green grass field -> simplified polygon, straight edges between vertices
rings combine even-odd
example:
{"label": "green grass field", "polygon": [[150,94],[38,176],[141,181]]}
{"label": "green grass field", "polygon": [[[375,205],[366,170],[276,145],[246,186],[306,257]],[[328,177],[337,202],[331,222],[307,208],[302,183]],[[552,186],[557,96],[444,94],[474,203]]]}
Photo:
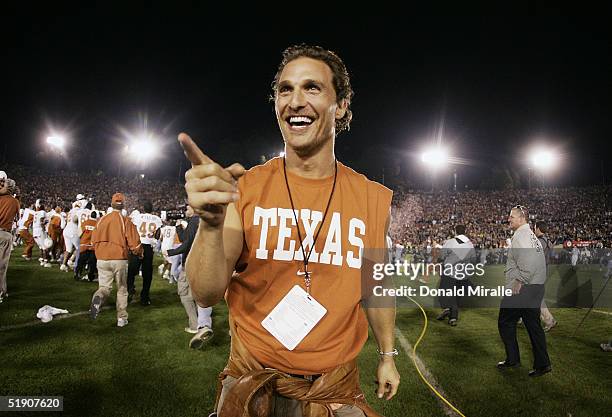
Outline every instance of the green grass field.
{"label": "green grass field", "polygon": [[[129,306],[130,325],[117,329],[114,307],[106,308],[95,322],[82,314],[42,324],[35,317],[38,308],[46,304],[67,309],[74,313],[86,311],[97,284],[73,281],[71,274],[60,272],[57,267],[45,269],[20,257],[21,252],[18,248],[13,254],[8,273],[10,298],[0,305],[0,395],[60,395],[64,397],[64,412],[55,414],[71,416],[184,416],[207,415],[213,408],[217,377],[226,362],[230,340],[227,330],[227,308],[223,304],[214,308],[215,338],[203,351],[195,351],[187,348],[190,336],[182,330],[188,322],[174,287],[155,274],[151,296],[154,304],[146,308],[134,303]],[[502,374],[493,365],[505,356],[497,330],[497,308],[477,308],[461,311],[459,326],[453,328],[435,319],[439,309],[426,307],[430,325],[417,353],[452,403],[467,416],[560,416],[612,416],[612,354],[602,352],[598,346],[612,335],[612,316],[600,312],[591,314],[576,336],[571,335],[587,310],[571,308],[558,308],[552,310],[560,324],[546,336],[554,371],[541,378],[533,379],[526,376],[532,359],[526,331],[519,329],[523,367]],[[396,363],[402,379],[398,395],[389,402],[376,399],[374,382],[377,357],[374,342],[369,340],[359,358],[362,386],[370,403],[385,416],[446,416],[445,412],[436,398],[420,379],[407,353],[402,349]],[[398,311],[397,326],[404,337],[413,345],[422,329],[423,321],[420,310],[402,302]],[[586,266],[576,277],[581,282],[592,276],[594,282],[600,282],[600,272]],[[501,276],[500,267],[494,266],[487,271]],[[563,270],[555,275],[561,279]]]}

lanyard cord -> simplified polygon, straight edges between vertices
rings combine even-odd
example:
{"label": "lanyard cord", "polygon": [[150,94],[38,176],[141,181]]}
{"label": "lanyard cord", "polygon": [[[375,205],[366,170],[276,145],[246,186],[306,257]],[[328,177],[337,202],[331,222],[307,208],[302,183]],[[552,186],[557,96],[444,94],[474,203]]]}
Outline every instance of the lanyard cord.
{"label": "lanyard cord", "polygon": [[283,169],[284,177],[293,214],[296,224],[298,236],[300,243],[300,248],[303,254],[304,274],[304,278],[307,292],[310,293],[311,280],[309,271],[308,270],[308,260],[315,246],[318,236],[321,231],[327,215],[335,189],[337,177],[337,162],[334,158],[334,176],[333,185],[321,223],[315,235],[311,246],[307,254],[305,252],[302,238],[293,200],[288,181],[286,169],[286,161],[284,156],[283,158]]}

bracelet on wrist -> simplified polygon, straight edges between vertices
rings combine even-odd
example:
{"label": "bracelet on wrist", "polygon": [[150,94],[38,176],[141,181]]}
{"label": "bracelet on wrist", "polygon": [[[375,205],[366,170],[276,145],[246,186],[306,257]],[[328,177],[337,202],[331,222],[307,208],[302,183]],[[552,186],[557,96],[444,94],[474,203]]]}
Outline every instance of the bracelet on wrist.
{"label": "bracelet on wrist", "polygon": [[381,356],[389,356],[391,357],[399,355],[399,353],[397,349],[393,349],[392,351],[386,352],[382,352],[378,349],[377,348],[377,353]]}

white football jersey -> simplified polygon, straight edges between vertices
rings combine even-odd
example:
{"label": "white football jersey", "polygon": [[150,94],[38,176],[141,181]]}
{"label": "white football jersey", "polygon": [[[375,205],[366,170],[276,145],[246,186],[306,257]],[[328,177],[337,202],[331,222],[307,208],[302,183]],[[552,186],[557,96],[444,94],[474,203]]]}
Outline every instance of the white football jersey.
{"label": "white football jersey", "polygon": [[35,213],[35,211],[29,208],[25,208],[21,217],[19,220],[18,224],[19,230],[23,230],[28,228],[25,225],[25,224],[31,214],[33,216]]}
{"label": "white football jersey", "polygon": [[141,243],[145,244],[154,245],[156,242],[155,233],[158,229],[162,227],[162,221],[159,216],[148,213],[141,213],[132,217],[132,221],[135,225],[137,229],[140,236]]}
{"label": "white football jersey", "polygon": [[74,217],[78,217],[78,211],[81,208],[75,207],[68,212],[67,218],[69,222],[73,221]]}
{"label": "white football jersey", "polygon": [[74,207],[77,203],[80,208],[85,208],[85,207],[89,202],[89,200],[84,198],[85,199],[82,199],[78,200],[73,203],[73,207]]}
{"label": "white football jersey", "polygon": [[77,216],[78,220],[78,227],[81,228],[82,223],[89,219],[90,218],[91,210],[83,208],[82,209],[78,209],[74,212]]}
{"label": "white football jersey", "polygon": [[45,225],[46,223],[45,230],[48,234],[49,232],[49,225],[50,221],[53,216],[55,212],[53,209],[45,213]]}
{"label": "white football jersey", "polygon": [[44,229],[46,216],[47,213],[43,210],[37,210],[34,215],[33,228],[33,232],[34,236],[41,236]]}
{"label": "white football jersey", "polygon": [[161,228],[161,250],[168,250],[173,249],[176,236],[176,227],[167,225]]}

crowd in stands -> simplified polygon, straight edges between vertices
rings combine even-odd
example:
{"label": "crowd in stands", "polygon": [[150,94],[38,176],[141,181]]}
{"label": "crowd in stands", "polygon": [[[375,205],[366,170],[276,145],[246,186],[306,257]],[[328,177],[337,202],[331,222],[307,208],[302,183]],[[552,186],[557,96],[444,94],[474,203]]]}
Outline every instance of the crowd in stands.
{"label": "crowd in stands", "polygon": [[[466,225],[469,236],[477,247],[486,248],[502,247],[511,234],[507,222],[509,210],[515,205],[520,204],[528,208],[531,220],[545,220],[549,226],[548,237],[557,244],[570,240],[590,241],[605,247],[612,245],[612,186],[591,186],[586,187],[502,190],[498,191],[482,190],[423,192],[395,192],[393,202],[390,235],[393,241],[408,247],[423,247],[440,243],[451,237],[454,225],[460,223]],[[85,174],[78,172],[46,172],[17,165],[5,165],[4,170],[15,180],[21,191],[22,206],[26,206],[41,198],[47,205],[69,208],[77,193],[83,193],[101,208],[106,208],[114,192],[121,191],[127,196],[128,204],[145,199],[152,201],[155,211],[181,209],[185,203],[185,192],[182,184],[177,181],[160,181],[138,176],[132,178],[109,176],[103,173]]]}
{"label": "crowd in stands", "polygon": [[525,190],[505,190],[501,191],[473,190],[459,192],[409,193],[395,193],[392,209],[393,222],[390,233],[393,240],[409,247],[413,246],[420,247],[442,242],[452,236],[453,225],[460,223],[466,225],[470,237],[476,246],[484,248],[502,247],[511,235],[507,222],[508,213],[512,207],[519,204],[528,208],[531,221],[544,219],[549,225],[548,237],[558,245],[569,240],[590,241],[592,246],[610,247],[612,243],[612,186],[591,186],[578,188],[552,188]]}
{"label": "crowd in stands", "polygon": [[139,176],[125,177],[109,176],[102,172],[90,173],[59,171],[47,172],[18,165],[4,165],[4,170],[15,180],[21,191],[21,198],[22,206],[29,206],[39,199],[51,208],[57,206],[69,209],[77,193],[82,193],[99,208],[104,209],[108,206],[112,195],[118,191],[122,191],[126,197],[128,207],[135,207],[139,201],[148,200],[152,202],[156,211],[177,209],[184,206],[186,194],[183,185],[176,181],[161,181]]}

